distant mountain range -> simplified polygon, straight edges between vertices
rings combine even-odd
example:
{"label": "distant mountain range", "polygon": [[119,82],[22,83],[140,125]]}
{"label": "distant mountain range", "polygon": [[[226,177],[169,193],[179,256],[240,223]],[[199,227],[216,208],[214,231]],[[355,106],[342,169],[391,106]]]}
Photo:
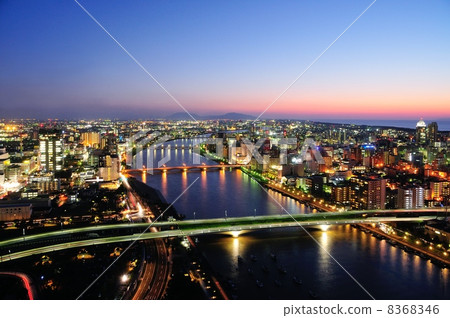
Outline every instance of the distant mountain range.
{"label": "distant mountain range", "polygon": [[[216,120],[220,119],[237,120],[249,120],[256,119],[256,117],[249,115],[239,113],[231,112],[229,113],[218,115],[213,115],[201,116],[197,114],[193,113],[191,113],[194,118],[198,120]],[[187,113],[183,112],[178,112],[173,114],[166,117],[166,119],[173,120],[192,120],[192,116],[191,118]]]}

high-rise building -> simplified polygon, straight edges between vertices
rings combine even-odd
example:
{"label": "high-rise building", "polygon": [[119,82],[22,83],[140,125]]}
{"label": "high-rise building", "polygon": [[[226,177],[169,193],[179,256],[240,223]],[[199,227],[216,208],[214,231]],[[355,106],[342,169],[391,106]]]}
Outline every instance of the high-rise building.
{"label": "high-rise building", "polygon": [[361,163],[362,161],[362,149],[360,147],[356,146],[350,149],[350,158],[351,160],[355,160],[357,163]]}
{"label": "high-rise building", "polygon": [[424,189],[421,187],[402,187],[398,189],[398,193],[397,204],[398,208],[407,209],[415,209],[424,207]]}
{"label": "high-rise building", "polygon": [[427,127],[425,122],[422,119],[418,121],[416,125],[416,134],[415,139],[417,144],[422,145],[426,143],[427,141]]}
{"label": "high-rise building", "polygon": [[431,180],[430,185],[429,197],[427,197],[427,199],[436,200],[441,200],[445,197],[449,196],[450,194],[450,182],[448,181],[432,181]]}
{"label": "high-rise building", "polygon": [[89,132],[85,132],[81,133],[81,140],[83,145],[94,148],[99,147],[101,142],[101,137],[99,133],[97,132],[87,131]]}
{"label": "high-rise building", "polygon": [[438,126],[439,125],[435,122],[433,122],[428,125],[427,130],[428,140],[427,140],[429,144],[433,144],[433,143],[437,142]]}
{"label": "high-rise building", "polygon": [[8,153],[6,152],[6,148],[0,148],[0,185],[1,185],[5,182],[6,178],[6,172],[7,168],[10,164],[10,158]]}
{"label": "high-rise building", "polygon": [[62,170],[63,162],[63,142],[61,132],[54,130],[50,131],[42,131],[39,133],[40,149],[40,155],[41,169],[47,172],[53,172]]}
{"label": "high-rise building", "polygon": [[98,173],[100,178],[103,178],[104,181],[109,181],[116,180],[120,178],[120,161],[118,156],[116,155],[108,155],[110,154],[101,156],[100,155]]}
{"label": "high-rise building", "polygon": [[350,202],[351,187],[347,184],[340,184],[336,185],[332,185],[331,188],[331,197],[333,202],[340,204],[349,204]]}
{"label": "high-rise building", "polygon": [[114,134],[105,134],[101,136],[101,141],[100,139],[101,144],[101,148],[111,154],[117,154],[118,151],[117,146],[117,136]]}
{"label": "high-rise building", "polygon": [[351,190],[351,195],[350,197],[352,205],[355,209],[385,209],[386,193],[386,179],[381,178],[377,177],[352,177],[351,180],[352,187]]}

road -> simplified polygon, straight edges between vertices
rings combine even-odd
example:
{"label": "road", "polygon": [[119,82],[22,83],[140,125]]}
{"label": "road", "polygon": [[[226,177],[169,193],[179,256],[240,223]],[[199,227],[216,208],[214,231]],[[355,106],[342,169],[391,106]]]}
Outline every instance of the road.
{"label": "road", "polygon": [[[60,230],[38,234],[28,235],[11,239],[0,241],[0,248],[5,248],[17,244],[22,244],[36,240],[45,240],[66,235],[73,235],[88,232],[94,232],[132,228],[141,229],[143,230],[148,227],[157,227],[174,226],[178,225],[185,226],[203,224],[223,223],[224,218],[217,218],[215,219],[207,219],[187,220],[172,222],[167,221],[151,223],[127,223],[100,225],[79,228]],[[314,213],[300,215],[296,214],[294,216],[299,222],[311,218],[315,218],[319,215],[325,220],[330,217],[333,218],[340,216],[351,218],[352,217],[361,217],[361,214],[367,214],[367,216],[374,214],[381,215],[386,214],[392,216],[396,214],[411,213],[416,213],[421,215],[425,215],[429,214],[434,215],[445,212],[445,209],[431,209],[406,210],[401,209],[393,210],[364,210],[340,212],[327,212],[318,214]],[[250,217],[236,217],[226,219],[231,222],[243,222],[266,221],[270,219],[274,219],[276,223],[284,219],[288,220],[292,217],[286,214],[282,215],[274,215]]]}
{"label": "road", "polygon": [[57,244],[49,246],[45,246],[16,252],[11,251],[11,253],[0,255],[0,263],[29,256],[43,254],[51,252],[73,248],[78,248],[88,246],[140,240],[155,239],[160,238],[186,236],[208,234],[223,232],[239,232],[243,230],[255,230],[275,228],[292,227],[305,226],[305,227],[325,225],[352,224],[362,224],[384,222],[417,222],[435,219],[432,217],[415,217],[407,218],[385,217],[366,218],[355,220],[351,219],[347,220],[338,220],[302,221],[296,221],[287,222],[284,218],[279,216],[280,223],[258,223],[238,225],[234,225],[228,224],[226,220],[222,219],[217,220],[213,220],[214,222],[192,229],[185,229],[181,232],[179,229],[156,232],[147,232],[139,234],[100,238],[71,242]]}
{"label": "road", "polygon": [[293,198],[299,201],[304,202],[315,208],[320,210],[329,212],[336,211],[336,206],[330,205],[322,201],[316,199],[310,195],[304,194],[301,190],[295,189],[293,187],[282,185],[273,181],[269,181],[269,182],[264,184],[265,187]]}
{"label": "road", "polygon": [[433,259],[436,259],[448,265],[450,265],[450,259],[447,257],[441,256],[428,250],[416,245],[408,243],[400,237],[396,235],[390,235],[380,230],[380,229],[365,225],[360,225],[364,228],[369,230],[370,231],[377,233],[394,241],[411,249],[419,252],[428,256]]}
{"label": "road", "polygon": [[32,281],[28,276],[22,273],[16,272],[0,272],[0,275],[10,276],[14,276],[20,278],[24,287],[27,291],[28,296],[29,300],[33,300],[36,299],[36,292],[33,286]]}
{"label": "road", "polygon": [[[144,269],[143,275],[133,299],[160,299],[165,293],[167,287],[169,274],[171,269],[169,266],[167,249],[163,239],[157,238],[149,242],[145,242],[146,246],[147,263]],[[136,204],[139,210],[139,214],[145,214],[141,206],[145,206],[139,195],[137,195],[126,180],[125,185],[128,190],[128,194],[135,198]],[[158,234],[158,230],[150,224],[145,224],[143,231],[149,230],[148,234],[152,234],[156,236]],[[149,210],[151,219],[155,219],[153,213]]]}
{"label": "road", "polygon": [[146,247],[147,261],[142,277],[140,280],[139,286],[132,300],[153,299],[161,299],[165,293],[167,287],[170,270],[167,254],[167,249],[162,238],[149,241],[146,241]]}
{"label": "road", "polygon": [[155,261],[156,265],[154,278],[150,286],[150,289],[145,298],[146,299],[161,299],[164,294],[168,282],[169,272],[170,271],[169,266],[167,251],[167,249],[162,238],[155,240],[156,246],[156,257]]}
{"label": "road", "polygon": [[140,280],[139,285],[132,299],[137,300],[145,299],[145,297],[150,287],[155,271],[156,263],[154,259],[156,252],[156,247],[155,240],[150,240],[145,242],[146,263],[143,272],[142,277],[138,280]]}

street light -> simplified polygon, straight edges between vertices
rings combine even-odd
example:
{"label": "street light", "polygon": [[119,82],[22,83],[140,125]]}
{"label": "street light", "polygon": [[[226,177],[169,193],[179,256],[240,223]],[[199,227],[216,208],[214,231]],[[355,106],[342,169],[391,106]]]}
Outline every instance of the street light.
{"label": "street light", "polygon": [[256,207],[254,210],[254,217],[256,217]]}
{"label": "street light", "polygon": [[194,218],[194,222],[196,219],[196,212],[194,210],[193,214]]}
{"label": "street light", "polygon": [[227,220],[227,211],[226,209],[224,213],[225,215],[225,220]]}
{"label": "street light", "polygon": [[121,282],[124,283],[128,282],[129,278],[130,277],[126,274],[125,274],[121,276]]}

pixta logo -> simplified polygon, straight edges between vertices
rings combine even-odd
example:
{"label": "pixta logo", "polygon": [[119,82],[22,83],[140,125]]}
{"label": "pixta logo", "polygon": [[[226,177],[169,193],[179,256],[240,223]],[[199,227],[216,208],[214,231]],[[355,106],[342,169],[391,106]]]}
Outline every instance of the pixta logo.
{"label": "pixta logo", "polygon": [[[170,136],[166,134],[163,134],[158,131],[150,132],[140,131],[129,138],[127,146],[127,166],[129,166],[133,169],[139,169],[146,168],[148,173],[153,174],[153,168],[155,168],[155,156],[156,150],[163,148],[166,142],[170,140]],[[170,151],[165,151],[160,159],[156,163],[156,167],[161,167],[171,160],[171,155]],[[134,151],[136,155],[132,155]],[[145,165],[144,162],[144,157],[145,159]]]}

